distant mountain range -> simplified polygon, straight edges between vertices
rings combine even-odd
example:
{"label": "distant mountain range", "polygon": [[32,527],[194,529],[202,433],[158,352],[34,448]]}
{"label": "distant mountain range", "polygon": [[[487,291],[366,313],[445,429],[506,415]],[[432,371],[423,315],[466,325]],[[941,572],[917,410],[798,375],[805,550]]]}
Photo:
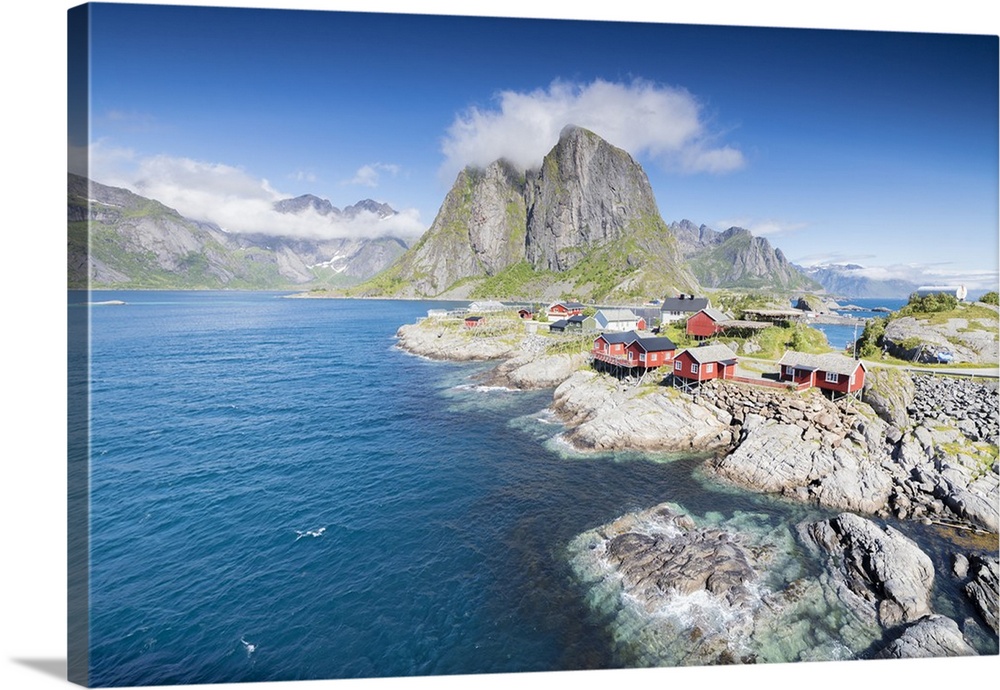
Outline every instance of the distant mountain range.
{"label": "distant mountain range", "polygon": [[703,225],[697,226],[687,219],[670,225],[671,230],[677,238],[683,255],[688,261],[694,274],[703,286],[713,288],[735,288],[789,291],[814,291],[822,289],[822,285],[804,274],[786,259],[781,250],[771,246],[767,239],[753,236],[747,229],[732,227],[722,233]]}
{"label": "distant mountain range", "polygon": [[[370,239],[321,239],[293,238],[275,234],[226,233],[217,225],[187,218],[158,201],[70,174],[68,178],[68,279],[70,288],[94,287],[99,288],[175,288],[298,289],[315,286],[336,287],[354,284],[383,270],[407,250],[407,243],[393,236]],[[277,201],[274,208],[281,213],[302,214],[310,210],[333,219],[352,219],[364,210],[384,220],[397,213],[387,205],[366,199],[340,211],[326,200],[310,195]]]}
{"label": "distant mountain range", "polygon": [[918,289],[918,284],[896,279],[886,280],[874,279],[864,275],[865,267],[855,264],[825,264],[805,268],[797,267],[802,273],[818,283],[831,295],[848,298],[890,298],[899,299],[906,298]]}
{"label": "distant mountain range", "polygon": [[[661,216],[644,170],[629,154],[588,130],[568,125],[538,169],[518,170],[505,159],[461,171],[429,228],[411,248],[399,237],[320,239],[292,237],[279,233],[230,233],[213,224],[187,218],[158,201],[69,174],[69,287],[124,288],[328,289],[355,296],[632,301],[723,288],[787,294],[813,292],[848,298],[908,296],[918,287],[908,282],[869,279],[857,264],[797,267],[765,239],[736,226],[722,232],[684,220],[666,225]],[[368,199],[340,209],[318,196],[308,194],[275,202],[275,212],[345,223],[366,213],[376,224],[397,214],[390,206]]]}

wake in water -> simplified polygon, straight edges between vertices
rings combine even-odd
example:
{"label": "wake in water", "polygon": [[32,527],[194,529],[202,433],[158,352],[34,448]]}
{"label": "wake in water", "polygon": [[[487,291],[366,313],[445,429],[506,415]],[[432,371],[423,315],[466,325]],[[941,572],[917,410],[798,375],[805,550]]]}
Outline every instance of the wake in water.
{"label": "wake in water", "polygon": [[246,651],[248,659],[256,650],[257,645],[247,641],[241,636],[240,640],[244,647]]}
{"label": "wake in water", "polygon": [[297,535],[295,542],[304,537],[319,537],[323,535],[326,530],[325,526],[315,530],[307,531],[303,531],[295,530]]}

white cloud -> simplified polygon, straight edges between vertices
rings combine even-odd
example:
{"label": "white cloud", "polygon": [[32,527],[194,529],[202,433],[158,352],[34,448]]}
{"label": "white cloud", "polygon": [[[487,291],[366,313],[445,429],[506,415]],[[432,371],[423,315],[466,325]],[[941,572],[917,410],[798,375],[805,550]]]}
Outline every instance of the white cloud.
{"label": "white cloud", "polygon": [[965,285],[968,289],[973,291],[996,290],[1000,274],[996,269],[973,269],[965,270],[959,269],[950,264],[907,263],[870,266],[861,265],[857,268],[848,269],[843,267],[845,263],[857,264],[862,257],[848,257],[841,255],[834,261],[811,261],[805,260],[797,261],[800,265],[842,267],[842,271],[848,275],[882,281],[901,280],[920,286],[954,286]]}
{"label": "white cloud", "polygon": [[596,80],[588,84],[555,81],[547,88],[525,93],[504,90],[497,95],[495,109],[472,107],[457,116],[447,132],[441,147],[446,158],[440,173],[449,180],[467,165],[484,166],[499,158],[505,158],[521,168],[538,167],[545,154],[554,146],[563,127],[573,124],[589,129],[635,156],[647,155],[668,169],[691,173],[702,172],[723,173],[742,168],[746,161],[739,150],[729,145],[716,146],[714,134],[707,129],[701,104],[686,90],[635,80],[627,84]]}
{"label": "white cloud", "polygon": [[90,146],[90,178],[105,185],[123,187],[143,196],[157,200],[189,218],[214,223],[230,233],[256,233],[321,239],[371,237],[395,235],[410,239],[426,230],[416,210],[406,210],[383,221],[373,214],[362,213],[352,219],[331,219],[312,211],[295,215],[279,213],[273,207],[274,202],[292,196],[275,189],[266,179],[258,178],[237,167],[163,155],[143,158],[126,149],[113,149],[99,143]]}
{"label": "white cloud", "polygon": [[755,219],[743,217],[734,219],[725,219],[718,222],[717,227],[721,229],[728,229],[732,227],[739,227],[748,230],[756,237],[765,237],[791,233],[808,227],[806,223],[796,222],[789,222],[772,219]]}
{"label": "white cloud", "polygon": [[397,175],[400,169],[400,166],[393,164],[373,163],[362,166],[351,180],[345,182],[346,185],[356,185],[370,187],[374,188],[378,186],[382,172],[388,173],[393,177]]}

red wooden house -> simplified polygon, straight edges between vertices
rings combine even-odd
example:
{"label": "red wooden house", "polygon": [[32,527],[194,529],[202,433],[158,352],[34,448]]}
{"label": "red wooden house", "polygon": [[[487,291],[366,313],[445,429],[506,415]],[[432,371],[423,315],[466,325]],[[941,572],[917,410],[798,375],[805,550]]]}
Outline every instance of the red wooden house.
{"label": "red wooden house", "polygon": [[700,339],[712,337],[721,333],[725,330],[724,322],[732,320],[730,316],[711,307],[706,307],[689,317],[686,323],[686,333],[691,336]]}
{"label": "red wooden house", "polygon": [[784,381],[789,381],[803,387],[815,387],[830,391],[834,397],[850,394],[861,390],[864,385],[866,370],[864,363],[849,357],[835,353],[816,355],[792,351],[787,351],[779,361],[780,368],[779,378]]}
{"label": "red wooden house", "polygon": [[626,333],[606,333],[602,334],[595,339],[591,354],[604,361],[616,360],[612,363],[616,363],[620,360],[627,361],[626,348],[637,336],[634,332]]}
{"label": "red wooden house", "polygon": [[464,326],[467,328],[474,328],[483,325],[486,321],[485,317],[481,316],[467,316],[464,321]]}
{"label": "red wooden house", "polygon": [[596,368],[609,368],[604,365],[610,365],[616,374],[621,374],[626,370],[641,369],[643,374],[647,371],[668,364],[672,361],[676,346],[668,337],[641,337],[634,331],[622,333],[615,332],[602,334],[595,339],[591,354]]}
{"label": "red wooden house", "polygon": [[582,303],[576,302],[557,302],[552,304],[548,307],[547,314],[550,318],[564,318],[581,314],[585,307]]}
{"label": "red wooden house", "polygon": [[705,347],[688,348],[680,353],[674,358],[673,371],[675,383],[681,383],[686,387],[713,379],[729,379],[736,375],[737,356],[726,345],[713,345]]}
{"label": "red wooden house", "polygon": [[637,337],[626,346],[626,356],[628,360],[635,360],[638,366],[649,368],[655,368],[673,362],[676,346],[668,337]]}
{"label": "red wooden house", "polygon": [[532,320],[534,317],[534,312],[529,309],[523,308],[518,311],[518,315],[520,319],[527,320]]}

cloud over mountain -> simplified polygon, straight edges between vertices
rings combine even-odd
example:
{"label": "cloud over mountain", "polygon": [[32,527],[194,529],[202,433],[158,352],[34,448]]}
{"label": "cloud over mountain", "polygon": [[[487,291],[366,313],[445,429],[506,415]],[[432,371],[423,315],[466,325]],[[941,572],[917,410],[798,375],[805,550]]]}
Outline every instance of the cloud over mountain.
{"label": "cloud over mountain", "polygon": [[555,81],[546,88],[529,92],[503,91],[496,95],[494,108],[471,107],[457,116],[447,132],[442,145],[445,161],[441,169],[442,176],[449,179],[467,165],[484,166],[499,158],[506,158],[520,168],[535,168],[557,140],[563,127],[570,123],[592,130],[611,143],[637,156],[648,156],[665,168],[690,173],[724,173],[739,169],[745,165],[744,155],[736,148],[719,142],[719,135],[709,130],[702,104],[686,90],[637,79],[625,84],[597,79],[589,84]]}
{"label": "cloud over mountain", "polygon": [[274,188],[267,179],[256,177],[240,168],[220,163],[211,163],[183,157],[166,156],[138,157],[128,150],[112,149],[96,144],[90,148],[90,177],[104,184],[123,187],[175,209],[186,217],[216,224],[230,233],[257,233],[314,239],[369,238],[385,236],[416,237],[425,229],[416,210],[405,210],[392,217],[382,219],[374,213],[362,212],[351,218],[333,218],[316,213],[284,214],[275,210],[274,203],[291,196]]}

